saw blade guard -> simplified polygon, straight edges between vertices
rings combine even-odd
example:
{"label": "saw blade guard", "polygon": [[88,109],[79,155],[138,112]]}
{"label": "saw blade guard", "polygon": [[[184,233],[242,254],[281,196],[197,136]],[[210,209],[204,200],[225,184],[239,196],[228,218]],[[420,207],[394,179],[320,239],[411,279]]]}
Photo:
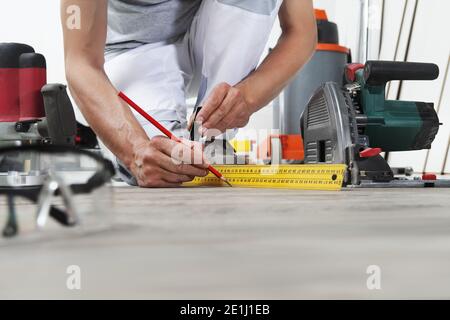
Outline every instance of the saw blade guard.
{"label": "saw blade guard", "polygon": [[355,112],[350,98],[338,84],[333,82],[329,82],[320,87],[314,94],[307,106],[301,120],[301,126],[303,135],[305,150],[305,163],[310,164],[323,163],[346,164],[351,168],[353,164],[354,147],[358,140],[358,136]]}

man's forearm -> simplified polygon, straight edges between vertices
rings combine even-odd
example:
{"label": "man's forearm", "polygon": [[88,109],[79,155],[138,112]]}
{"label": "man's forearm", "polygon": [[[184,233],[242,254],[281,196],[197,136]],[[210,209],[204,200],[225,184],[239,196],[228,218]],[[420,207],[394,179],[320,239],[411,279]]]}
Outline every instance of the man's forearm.
{"label": "man's forearm", "polygon": [[257,70],[252,73],[251,75],[236,86],[241,90],[252,112],[256,112],[269,103],[279,94],[301,67],[309,61],[315,49],[317,42],[315,33],[299,37],[298,33],[292,31],[283,34],[280,39],[277,45],[266,58]]}
{"label": "man's forearm", "polygon": [[134,157],[134,151],[139,145],[148,141],[148,137],[133,115],[129,108],[118,98],[116,89],[112,85],[103,70],[93,67],[87,63],[71,61],[70,66],[67,71],[67,76],[71,93],[80,109],[92,128],[105,144],[125,165],[129,166]]}

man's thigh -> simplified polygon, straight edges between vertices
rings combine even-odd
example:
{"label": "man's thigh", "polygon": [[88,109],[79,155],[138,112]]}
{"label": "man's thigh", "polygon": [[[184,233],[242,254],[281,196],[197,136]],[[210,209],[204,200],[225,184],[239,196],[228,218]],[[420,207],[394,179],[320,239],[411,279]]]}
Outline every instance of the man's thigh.
{"label": "man's thigh", "polygon": [[[109,78],[116,89],[124,92],[158,121],[163,122],[172,129],[178,131],[173,133],[180,135],[185,135],[186,119],[186,106],[185,83],[179,62],[180,58],[179,44],[152,44],[141,46],[135,49],[124,51],[110,57],[106,56],[105,70]],[[138,121],[150,137],[161,134],[145,119],[133,111]]]}
{"label": "man's thigh", "polygon": [[205,99],[217,84],[224,82],[235,85],[249,75],[257,66],[263,54],[283,0],[203,0],[202,4],[187,35],[190,50],[189,52],[193,66],[194,77],[190,88],[199,88],[198,99],[199,104]]}

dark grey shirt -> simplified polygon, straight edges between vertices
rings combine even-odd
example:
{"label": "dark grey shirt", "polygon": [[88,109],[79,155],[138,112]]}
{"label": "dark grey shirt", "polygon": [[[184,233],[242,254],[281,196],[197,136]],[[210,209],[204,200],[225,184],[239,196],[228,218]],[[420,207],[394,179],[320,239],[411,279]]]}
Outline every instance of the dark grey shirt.
{"label": "dark grey shirt", "polygon": [[190,25],[195,14],[200,6],[201,0],[109,0],[108,11],[108,29],[106,51],[117,49],[126,49],[138,47],[143,44],[147,44],[165,41],[171,41],[176,39],[185,34]]}

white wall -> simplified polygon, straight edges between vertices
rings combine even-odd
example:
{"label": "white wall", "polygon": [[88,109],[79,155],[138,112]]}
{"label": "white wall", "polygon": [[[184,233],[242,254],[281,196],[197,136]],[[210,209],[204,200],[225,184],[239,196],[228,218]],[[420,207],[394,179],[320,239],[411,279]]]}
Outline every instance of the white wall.
{"label": "white wall", "polygon": [[[445,0],[408,0],[399,8],[392,8],[393,12],[397,11],[397,18],[393,17],[393,21],[397,20],[406,4],[406,15],[400,39],[400,44],[396,60],[404,61],[431,62],[439,65],[441,72],[440,77],[435,81],[412,81],[404,82],[400,96],[402,100],[433,102],[443,124],[435,141],[430,151],[418,151],[405,153],[395,153],[390,156],[390,163],[395,166],[406,163],[410,163],[418,173],[424,171],[442,173],[447,153],[450,134],[450,92],[445,82],[448,75],[446,71],[448,67],[450,54],[450,42],[447,34],[449,30],[448,12],[450,12],[450,2]],[[408,37],[412,29],[409,51],[407,53],[404,39]],[[391,88],[390,97],[394,99],[398,92],[398,85]],[[417,6],[417,11],[413,27],[411,27],[412,23],[411,12]],[[389,7],[393,4],[389,2]],[[447,168],[446,173],[450,173]]]}
{"label": "white wall", "polygon": [[[447,33],[450,29],[447,15],[450,10],[450,0],[419,0],[416,17],[409,50],[408,61],[437,62],[441,69],[441,77],[436,82],[404,82],[401,99],[435,102],[441,118],[444,124],[431,151],[393,154],[390,161],[394,165],[413,165],[418,172],[423,170],[437,172],[441,171],[446,158],[447,172],[450,173],[450,152],[448,148],[450,132],[450,93],[448,80],[444,89],[445,71],[449,62],[450,44]],[[31,45],[47,58],[49,82],[60,82],[65,83],[61,29],[59,19],[59,0],[19,0],[9,1],[3,0],[0,5],[0,42],[23,42]],[[388,59],[404,60],[412,18],[412,14],[416,0],[384,0],[386,5],[383,41],[381,49],[381,58]],[[350,47],[356,57],[358,44],[360,0],[314,0],[316,7],[326,9],[331,20],[338,23],[340,32],[341,44]],[[249,126],[255,128],[272,128],[272,111],[270,105],[253,117]],[[280,30],[277,24],[271,38],[270,45],[274,45]],[[395,96],[399,85],[394,83],[390,89],[390,97]],[[406,12],[402,27],[402,14],[406,4]]]}
{"label": "white wall", "polygon": [[60,24],[59,19],[59,0],[16,0],[12,1],[0,1],[0,42],[17,42],[29,44],[34,47],[37,52],[44,54],[47,60],[48,68],[48,76],[49,82],[64,82],[63,52],[63,48]]}

